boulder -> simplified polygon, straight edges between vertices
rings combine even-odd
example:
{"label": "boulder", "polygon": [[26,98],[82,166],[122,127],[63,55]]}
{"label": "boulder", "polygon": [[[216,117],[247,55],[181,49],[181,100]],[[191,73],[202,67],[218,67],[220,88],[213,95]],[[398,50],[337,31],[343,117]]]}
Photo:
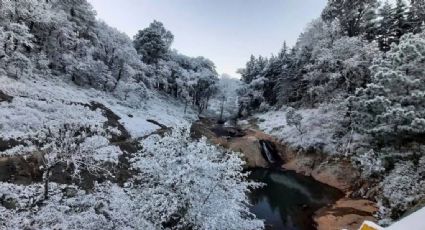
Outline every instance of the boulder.
{"label": "boulder", "polygon": [[4,196],[0,198],[0,205],[1,205],[7,209],[17,209],[19,204],[17,200],[17,199],[10,197],[8,197]]}
{"label": "boulder", "polygon": [[359,229],[359,228],[365,220],[371,221],[375,222],[376,220],[373,216],[378,210],[375,203],[370,201],[361,199],[359,200],[352,200],[347,198],[343,198],[333,205],[329,207],[322,208],[315,213],[314,219],[317,225],[317,230],[341,230],[339,229],[355,230]]}
{"label": "boulder", "polygon": [[261,167],[264,168],[268,167],[268,163],[263,157],[261,152],[259,139],[254,136],[244,136],[246,137],[235,138],[230,140],[225,147],[229,148],[231,150],[242,153],[243,157],[246,162],[246,167],[251,168]]}
{"label": "boulder", "polygon": [[0,102],[5,102],[3,101],[8,102],[10,103],[11,101],[12,103],[13,97],[8,95],[1,91],[0,92]]}

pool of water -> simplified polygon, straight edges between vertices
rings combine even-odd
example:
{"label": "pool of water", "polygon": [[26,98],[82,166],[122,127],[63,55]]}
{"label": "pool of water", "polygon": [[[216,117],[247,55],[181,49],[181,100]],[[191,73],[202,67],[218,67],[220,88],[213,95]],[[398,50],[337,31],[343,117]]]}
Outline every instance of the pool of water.
{"label": "pool of water", "polygon": [[251,172],[250,179],[263,183],[266,185],[256,190],[250,194],[250,199],[252,204],[251,211],[259,218],[265,220],[266,229],[293,230],[306,230],[315,229],[312,217],[315,211],[329,204],[331,204],[343,196],[343,193],[336,189],[316,181],[313,178],[300,175],[292,172],[269,169],[256,169]]}

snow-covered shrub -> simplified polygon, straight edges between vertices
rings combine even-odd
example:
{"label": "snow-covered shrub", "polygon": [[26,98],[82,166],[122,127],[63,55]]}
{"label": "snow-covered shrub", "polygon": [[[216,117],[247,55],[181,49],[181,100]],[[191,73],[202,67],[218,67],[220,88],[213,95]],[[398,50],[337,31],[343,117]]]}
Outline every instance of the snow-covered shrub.
{"label": "snow-covered shrub", "polygon": [[371,176],[376,176],[381,174],[384,173],[385,169],[383,166],[383,163],[381,157],[379,153],[376,153],[373,149],[369,151],[368,151],[363,154],[359,154],[352,157],[353,160],[358,162],[359,163],[362,170],[362,176],[366,177],[367,178]]}
{"label": "snow-covered shrub", "polygon": [[[301,133],[295,125],[289,125],[287,118],[287,109],[285,108],[275,111],[270,111],[264,114],[258,115],[255,117],[259,118],[259,127],[264,131],[275,136],[284,142],[295,148],[314,149],[330,154],[346,154],[350,148],[350,152],[357,147],[355,143],[350,142],[351,134],[346,135],[344,131],[343,136],[338,136],[341,129],[342,129],[341,124],[344,119],[345,107],[337,103],[333,104],[324,104],[316,109],[294,109],[294,113],[301,115],[294,121],[299,121],[301,116],[301,122],[296,122],[302,132]],[[294,116],[290,114],[290,118]],[[361,143],[363,140],[359,140]]]}
{"label": "snow-covered shrub", "polygon": [[156,229],[153,224],[144,219],[145,216],[138,209],[139,204],[133,199],[132,194],[117,185],[109,183],[100,184],[96,185],[93,191],[89,193],[81,190],[74,186],[51,183],[52,196],[40,206],[34,204],[34,194],[42,193],[43,187],[40,183],[28,186],[21,186],[12,184],[0,183],[0,197],[8,197],[11,204],[16,202],[16,207],[9,206],[8,209],[0,205],[0,228],[13,230],[24,229],[104,229],[108,230],[119,229],[142,229],[151,230]]}
{"label": "snow-covered shrub", "polygon": [[390,221],[386,218],[396,219],[400,218],[408,208],[412,207],[416,202],[425,197],[425,182],[423,179],[424,171],[423,166],[425,163],[425,157],[422,157],[418,163],[418,166],[408,161],[395,164],[394,169],[385,178],[381,183],[383,191],[382,197],[380,199],[381,208],[380,213],[380,218],[385,222]]}

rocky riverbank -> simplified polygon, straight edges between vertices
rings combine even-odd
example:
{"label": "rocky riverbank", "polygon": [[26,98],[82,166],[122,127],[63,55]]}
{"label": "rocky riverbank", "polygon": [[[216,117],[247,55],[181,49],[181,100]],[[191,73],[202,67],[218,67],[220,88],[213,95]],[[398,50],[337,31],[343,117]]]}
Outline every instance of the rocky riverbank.
{"label": "rocky riverbank", "polygon": [[363,182],[360,177],[360,172],[353,166],[349,160],[337,157],[331,157],[324,154],[313,151],[308,151],[294,150],[284,143],[282,143],[273,137],[255,129],[250,128],[226,127],[221,125],[217,125],[215,121],[207,119],[202,119],[193,124],[191,129],[192,137],[197,138],[204,136],[213,143],[237,152],[241,152],[246,162],[246,168],[266,168],[271,167],[262,150],[261,142],[266,141],[272,144],[282,163],[280,166],[283,170],[290,170],[306,176],[310,176],[322,183],[326,184],[343,191],[346,195],[335,203],[321,209],[317,211],[313,217],[317,225],[317,229],[354,229],[358,229],[364,220],[375,220],[374,215],[377,211],[376,203],[368,200],[352,198],[352,192],[363,186]]}

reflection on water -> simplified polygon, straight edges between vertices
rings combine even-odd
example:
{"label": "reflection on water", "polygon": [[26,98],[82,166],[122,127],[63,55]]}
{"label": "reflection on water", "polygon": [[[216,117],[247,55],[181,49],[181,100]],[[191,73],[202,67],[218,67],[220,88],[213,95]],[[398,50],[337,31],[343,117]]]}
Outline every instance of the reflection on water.
{"label": "reflection on water", "polygon": [[313,213],[320,208],[332,203],[343,195],[340,191],[318,182],[309,177],[307,177],[291,172],[285,172],[277,170],[263,169],[258,169],[251,172],[250,179],[267,184],[249,195],[253,206],[251,210],[257,217],[266,221],[266,225],[271,229],[304,230],[314,229],[312,217]]}

